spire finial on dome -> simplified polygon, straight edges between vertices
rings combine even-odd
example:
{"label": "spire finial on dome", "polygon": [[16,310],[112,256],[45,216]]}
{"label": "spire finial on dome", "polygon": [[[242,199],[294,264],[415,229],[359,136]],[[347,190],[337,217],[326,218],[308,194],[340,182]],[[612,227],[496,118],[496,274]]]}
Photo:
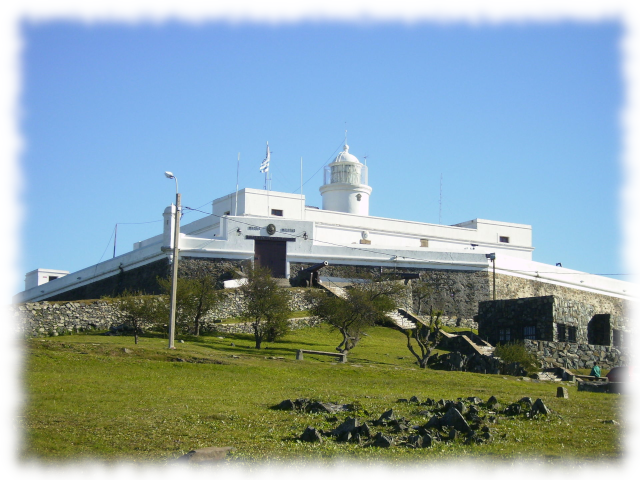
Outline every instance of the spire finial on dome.
{"label": "spire finial on dome", "polygon": [[343,148],[344,151],[347,152],[348,152],[349,148],[349,145],[345,143],[344,147]]}

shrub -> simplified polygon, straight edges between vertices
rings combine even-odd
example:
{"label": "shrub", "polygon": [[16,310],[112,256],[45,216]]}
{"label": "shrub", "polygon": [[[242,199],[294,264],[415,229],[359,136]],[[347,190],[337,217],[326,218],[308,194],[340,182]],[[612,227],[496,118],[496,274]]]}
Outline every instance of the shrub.
{"label": "shrub", "polygon": [[532,353],[528,352],[522,342],[510,342],[512,343],[498,344],[495,348],[494,355],[500,358],[507,364],[515,362],[518,362],[529,374],[540,368],[540,364],[536,356]]}

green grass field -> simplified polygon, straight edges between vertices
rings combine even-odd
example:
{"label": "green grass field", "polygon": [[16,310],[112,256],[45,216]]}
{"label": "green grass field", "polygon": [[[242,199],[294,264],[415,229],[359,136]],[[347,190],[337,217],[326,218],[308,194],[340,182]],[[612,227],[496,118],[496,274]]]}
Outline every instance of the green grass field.
{"label": "green grass field", "polygon": [[[227,461],[244,462],[304,459],[314,461],[355,460],[400,462],[472,457],[492,462],[517,459],[552,461],[621,458],[623,427],[603,421],[620,419],[624,396],[578,392],[575,386],[569,386],[569,399],[556,399],[557,384],[527,381],[520,378],[418,369],[406,347],[403,334],[383,327],[374,327],[350,355],[348,364],[339,364],[330,357],[306,355],[304,361],[294,360],[297,348],[334,351],[340,336],[323,326],[294,331],[278,342],[255,351],[251,335],[208,336],[177,343],[177,350],[169,351],[163,338],[144,337],[134,346],[133,338],[96,335],[74,335],[26,340],[23,380],[27,400],[21,417],[24,433],[21,458],[52,462],[94,458],[105,460],[162,461],[173,459],[190,450],[211,446],[232,446],[237,448]],[[437,400],[476,396],[485,401],[494,394],[504,406],[525,396],[542,399],[553,413],[534,419],[500,416],[497,424],[492,427],[493,441],[478,445],[464,445],[461,441],[443,442],[426,449],[368,447],[328,440],[320,444],[302,442],[296,439],[308,425],[329,430],[337,425],[328,421],[329,415],[272,410],[268,408],[286,399],[308,398],[339,403],[357,403],[361,420],[373,420],[390,407],[416,425],[425,423],[428,418],[418,413],[425,408],[395,401],[413,396]],[[353,413],[336,413],[340,421]]]}

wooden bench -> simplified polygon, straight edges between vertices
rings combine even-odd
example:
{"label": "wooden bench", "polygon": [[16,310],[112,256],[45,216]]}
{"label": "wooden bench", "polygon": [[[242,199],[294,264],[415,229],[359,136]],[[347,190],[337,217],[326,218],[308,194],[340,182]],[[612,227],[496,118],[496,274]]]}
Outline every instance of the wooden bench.
{"label": "wooden bench", "polygon": [[299,360],[303,360],[303,354],[305,353],[317,355],[325,355],[332,356],[340,358],[340,363],[347,363],[347,353],[337,353],[321,351],[308,350],[298,349],[296,359]]}

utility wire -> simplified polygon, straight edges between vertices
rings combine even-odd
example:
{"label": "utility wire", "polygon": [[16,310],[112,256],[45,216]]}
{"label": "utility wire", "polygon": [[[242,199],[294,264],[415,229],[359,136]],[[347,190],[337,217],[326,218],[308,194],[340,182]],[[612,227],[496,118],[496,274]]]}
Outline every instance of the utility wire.
{"label": "utility wire", "polygon": [[[301,185],[303,186],[307,184],[307,183],[315,177],[320,170],[324,168],[327,163],[332,159],[333,159],[335,154],[343,144],[342,140],[341,142],[338,146],[330,156],[327,161],[325,161],[321,167],[306,181]],[[291,192],[295,193],[300,190],[300,186]]]}
{"label": "utility wire", "polygon": [[[595,274],[584,272],[580,272],[576,273],[572,272],[549,272],[534,270],[522,270],[501,268],[502,270],[506,270],[518,273],[538,273],[561,274],[576,275],[580,274],[595,275],[615,275],[619,276],[632,275],[627,273],[607,274]],[[362,252],[363,251],[380,255],[389,256],[389,253],[360,247],[353,247],[350,245],[345,245],[317,239],[312,240],[316,242],[339,247],[348,248],[353,250]],[[425,259],[417,258],[404,255],[397,255],[397,259],[402,259],[413,260],[423,262],[427,262]],[[260,226],[254,224],[234,219],[233,222],[250,227],[255,227]],[[305,232],[298,235],[286,232],[280,232],[280,234],[296,238],[303,238]],[[450,262],[438,261],[429,261],[427,263],[438,264],[450,264]],[[462,266],[477,266],[477,264],[469,264],[461,263],[455,265]],[[184,209],[199,211],[198,210],[187,206],[183,206]],[[212,241],[203,243],[201,246],[203,246],[214,241],[213,239]],[[209,214],[216,217],[221,218],[223,217],[219,215]],[[207,213],[201,211],[201,213]]]}
{"label": "utility wire", "polygon": [[115,226],[114,229],[112,232],[107,245],[103,253],[98,262],[98,264],[101,262],[110,244],[115,232]]}

